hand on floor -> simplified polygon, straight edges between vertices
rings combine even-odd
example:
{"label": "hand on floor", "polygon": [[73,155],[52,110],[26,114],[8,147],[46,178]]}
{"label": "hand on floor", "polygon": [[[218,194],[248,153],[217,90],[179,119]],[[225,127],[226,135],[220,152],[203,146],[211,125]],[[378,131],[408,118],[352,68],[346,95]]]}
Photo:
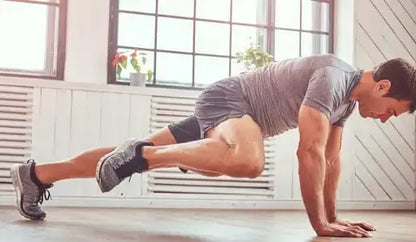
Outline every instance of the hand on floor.
{"label": "hand on floor", "polygon": [[354,226],[358,226],[367,231],[376,231],[376,229],[371,225],[365,222],[352,222],[340,220],[336,220],[335,223],[346,226],[352,227]]}
{"label": "hand on floor", "polygon": [[340,222],[336,221],[338,222],[328,223],[316,231],[318,235],[318,236],[333,237],[371,237],[369,233],[363,228],[360,226],[356,225],[352,225],[352,223],[344,223],[349,225],[344,225],[340,224]]}

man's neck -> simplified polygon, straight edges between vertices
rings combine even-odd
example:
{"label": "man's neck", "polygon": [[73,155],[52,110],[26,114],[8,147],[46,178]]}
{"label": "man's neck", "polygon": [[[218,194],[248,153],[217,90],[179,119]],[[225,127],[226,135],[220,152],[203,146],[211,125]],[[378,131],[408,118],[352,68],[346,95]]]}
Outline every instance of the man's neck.
{"label": "man's neck", "polygon": [[363,71],[361,78],[357,85],[354,88],[351,93],[351,95],[350,100],[355,101],[356,101],[360,100],[362,95],[368,95],[364,91],[369,88],[367,87],[373,83],[374,82],[373,77],[373,72],[371,71]]}

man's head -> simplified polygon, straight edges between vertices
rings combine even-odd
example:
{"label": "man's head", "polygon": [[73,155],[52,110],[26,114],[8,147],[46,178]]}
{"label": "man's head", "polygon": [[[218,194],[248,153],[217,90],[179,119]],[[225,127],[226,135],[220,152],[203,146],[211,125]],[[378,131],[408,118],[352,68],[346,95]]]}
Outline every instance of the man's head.
{"label": "man's head", "polygon": [[355,97],[359,104],[359,111],[361,116],[379,119],[383,122],[387,121],[392,116],[397,116],[406,112],[413,112],[416,108],[416,68],[406,60],[399,58],[389,60],[375,67],[372,71],[364,72],[356,91]]}

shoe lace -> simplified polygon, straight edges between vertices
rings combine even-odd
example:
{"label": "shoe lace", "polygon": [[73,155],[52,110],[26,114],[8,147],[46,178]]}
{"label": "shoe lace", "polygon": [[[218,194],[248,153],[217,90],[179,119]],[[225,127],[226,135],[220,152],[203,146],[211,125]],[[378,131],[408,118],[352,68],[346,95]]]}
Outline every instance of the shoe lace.
{"label": "shoe lace", "polygon": [[[51,185],[47,185],[39,187],[39,195],[36,201],[36,203],[38,203],[42,204],[44,202],[42,201],[52,200],[52,197],[48,189],[54,186],[53,185],[52,183]],[[30,159],[26,161],[26,164],[28,164],[32,162],[35,162],[34,159]]]}
{"label": "shoe lace", "polygon": [[[121,155],[121,159],[125,162],[118,162],[113,166],[117,172],[117,175],[122,179],[129,177],[129,182],[130,182],[133,175],[136,172],[140,173],[148,169],[148,167],[147,162],[144,167],[142,164],[143,162],[139,161],[139,159],[144,159],[139,157],[138,158],[137,154],[137,152],[133,158],[134,159],[127,159],[122,153]],[[137,144],[130,144],[134,147],[134,151],[135,153],[137,148],[142,149],[144,145],[145,146],[149,145],[153,145],[153,143],[149,142],[141,142],[138,147]],[[139,165],[138,167],[136,166]]]}
{"label": "shoe lace", "polygon": [[52,196],[50,194],[49,190],[48,190],[45,188],[44,187],[41,191],[37,202],[41,204],[42,204],[44,200],[52,200]]}

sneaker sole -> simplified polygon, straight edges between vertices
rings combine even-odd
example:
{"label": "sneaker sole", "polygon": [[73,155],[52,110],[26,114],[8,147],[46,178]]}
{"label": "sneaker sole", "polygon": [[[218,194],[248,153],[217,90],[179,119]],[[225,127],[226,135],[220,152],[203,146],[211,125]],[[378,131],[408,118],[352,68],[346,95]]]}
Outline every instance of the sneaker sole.
{"label": "sneaker sole", "polygon": [[18,166],[17,164],[12,166],[10,170],[10,174],[12,179],[12,183],[15,189],[16,195],[16,203],[19,213],[24,217],[33,220],[42,220],[46,217],[45,216],[41,217],[33,216],[25,212],[22,207],[22,203],[23,197],[22,193],[23,187],[20,177],[19,170],[19,164]]}
{"label": "sneaker sole", "polygon": [[110,191],[112,189],[108,190],[104,189],[102,186],[100,173],[103,165],[109,158],[116,157],[112,155],[120,156],[120,154],[115,154],[118,153],[123,153],[119,151],[127,148],[131,143],[135,141],[134,139],[130,139],[132,140],[128,140],[120,146],[115,149],[109,153],[103,156],[99,161],[96,168],[96,180],[100,188],[103,193],[106,192]]}

